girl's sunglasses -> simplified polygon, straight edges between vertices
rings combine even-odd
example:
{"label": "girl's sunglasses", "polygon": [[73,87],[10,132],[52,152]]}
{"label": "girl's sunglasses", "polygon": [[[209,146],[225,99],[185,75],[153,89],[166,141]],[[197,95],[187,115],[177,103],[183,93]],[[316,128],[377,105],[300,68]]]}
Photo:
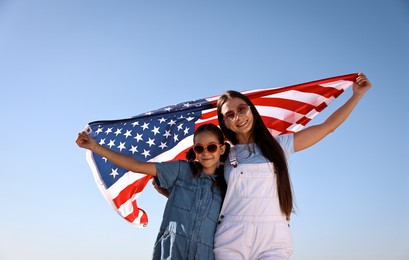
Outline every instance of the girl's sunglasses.
{"label": "girl's sunglasses", "polygon": [[214,153],[216,152],[218,147],[222,146],[222,144],[211,144],[207,145],[197,145],[193,146],[193,150],[198,154],[199,154],[203,153],[205,149],[210,153]]}

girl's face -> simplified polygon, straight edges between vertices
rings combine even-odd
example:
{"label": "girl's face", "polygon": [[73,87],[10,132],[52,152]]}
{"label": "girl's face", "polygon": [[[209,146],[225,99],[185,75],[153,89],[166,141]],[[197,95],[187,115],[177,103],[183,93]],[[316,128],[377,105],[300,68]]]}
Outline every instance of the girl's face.
{"label": "girl's face", "polygon": [[205,131],[195,136],[194,145],[194,149],[196,157],[199,162],[203,167],[203,171],[207,174],[211,175],[215,173],[216,169],[219,164],[220,156],[224,153],[225,149],[224,144],[220,144],[218,138],[212,132]]}
{"label": "girl's face", "polygon": [[249,139],[253,126],[254,118],[250,108],[245,102],[245,101],[239,98],[228,98],[221,108],[221,112],[223,116],[224,123],[226,127],[236,133],[239,143],[248,143]]}

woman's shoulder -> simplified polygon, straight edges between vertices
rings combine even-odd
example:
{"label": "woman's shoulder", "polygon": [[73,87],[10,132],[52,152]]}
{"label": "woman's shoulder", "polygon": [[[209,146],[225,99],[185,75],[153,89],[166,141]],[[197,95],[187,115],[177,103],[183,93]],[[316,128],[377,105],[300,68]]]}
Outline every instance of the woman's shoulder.
{"label": "woman's shoulder", "polygon": [[294,134],[290,133],[292,134],[285,134],[273,137],[279,142],[285,142],[283,143],[293,140],[294,136]]}
{"label": "woman's shoulder", "polygon": [[294,153],[294,134],[283,134],[285,135],[281,135],[274,137],[286,153],[287,157],[292,154]]}

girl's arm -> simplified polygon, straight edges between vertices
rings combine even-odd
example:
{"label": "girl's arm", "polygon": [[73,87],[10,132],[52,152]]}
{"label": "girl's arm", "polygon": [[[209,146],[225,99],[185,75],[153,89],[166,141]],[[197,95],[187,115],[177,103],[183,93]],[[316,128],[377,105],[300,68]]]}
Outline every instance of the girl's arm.
{"label": "girl's arm", "polygon": [[170,194],[170,192],[166,189],[159,186],[155,179],[156,178],[153,178],[152,183],[152,184],[158,193],[166,197],[167,198],[169,198]]}
{"label": "girl's arm", "polygon": [[336,129],[340,125],[345,121],[358,103],[365,93],[371,86],[371,84],[364,74],[359,73],[357,78],[353,85],[353,93],[350,99],[330,116],[321,124],[312,126],[304,129],[294,134],[294,151],[297,152],[307,148],[313,145],[321,140]]}
{"label": "girl's arm", "polygon": [[96,142],[96,140],[84,132],[78,134],[76,142],[78,146],[83,148],[88,149],[95,153],[99,154],[101,156],[106,158],[113,163],[127,170],[134,172],[146,174],[155,177],[156,175],[156,168],[154,163],[148,162],[143,162],[135,159],[131,157],[111,150],[103,146]]}

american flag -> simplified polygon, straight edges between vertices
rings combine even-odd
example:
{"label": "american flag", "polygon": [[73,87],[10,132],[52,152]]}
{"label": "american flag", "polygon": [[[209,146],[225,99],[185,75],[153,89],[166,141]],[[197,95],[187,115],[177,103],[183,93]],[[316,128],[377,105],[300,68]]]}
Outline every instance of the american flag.
{"label": "american flag", "polygon": [[[185,158],[185,153],[193,145],[193,134],[196,128],[202,124],[209,123],[218,124],[216,106],[218,96],[186,102],[165,107],[126,119],[103,121],[96,121],[89,123],[86,129],[100,144],[113,150],[133,157],[139,160],[152,162],[176,160]],[[342,93],[351,86],[358,74],[354,73],[280,88],[259,89],[241,92],[252,100],[268,128],[276,135],[298,132],[313,118]],[[131,172],[119,167],[102,157],[87,150],[87,160],[92,170],[96,182],[102,193],[108,202],[120,216],[135,226],[144,228],[149,221],[146,212],[138,207],[136,199],[149,181],[151,177],[143,174]]]}

